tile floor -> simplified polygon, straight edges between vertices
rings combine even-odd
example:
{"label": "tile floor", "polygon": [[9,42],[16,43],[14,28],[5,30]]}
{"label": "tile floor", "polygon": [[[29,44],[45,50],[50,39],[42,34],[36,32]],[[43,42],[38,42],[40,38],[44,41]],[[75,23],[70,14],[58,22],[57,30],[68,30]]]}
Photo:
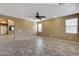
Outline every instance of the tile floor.
{"label": "tile floor", "polygon": [[51,38],[45,37],[32,36],[21,38],[16,38],[15,40],[10,38],[9,40],[6,35],[6,37],[2,37],[1,35],[0,40],[0,56],[79,56],[79,42],[67,41],[64,40]]}

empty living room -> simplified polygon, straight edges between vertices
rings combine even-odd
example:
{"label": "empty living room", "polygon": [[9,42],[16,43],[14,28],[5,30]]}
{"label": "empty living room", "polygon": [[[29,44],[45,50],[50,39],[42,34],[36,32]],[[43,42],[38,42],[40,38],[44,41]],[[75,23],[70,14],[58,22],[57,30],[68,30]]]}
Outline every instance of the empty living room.
{"label": "empty living room", "polygon": [[0,3],[0,56],[79,56],[79,3]]}

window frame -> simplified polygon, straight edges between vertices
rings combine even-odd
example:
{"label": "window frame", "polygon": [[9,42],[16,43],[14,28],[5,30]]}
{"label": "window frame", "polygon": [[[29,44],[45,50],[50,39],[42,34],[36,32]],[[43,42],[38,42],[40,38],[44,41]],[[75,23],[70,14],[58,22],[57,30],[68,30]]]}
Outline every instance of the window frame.
{"label": "window frame", "polygon": [[[78,18],[77,17],[76,18],[67,19],[65,20],[65,32],[66,34],[77,34],[78,33]],[[76,19],[76,25],[71,25],[71,24],[70,25],[67,25],[66,21],[67,22],[67,20],[71,22],[71,21]],[[76,27],[75,29],[77,30],[75,32],[71,32],[71,31],[69,32],[67,31],[67,27],[72,27],[73,28]],[[74,31],[72,30],[72,31]]]}
{"label": "window frame", "polygon": [[36,26],[38,26],[37,30],[38,32],[42,32],[42,23],[38,23],[38,25]]}

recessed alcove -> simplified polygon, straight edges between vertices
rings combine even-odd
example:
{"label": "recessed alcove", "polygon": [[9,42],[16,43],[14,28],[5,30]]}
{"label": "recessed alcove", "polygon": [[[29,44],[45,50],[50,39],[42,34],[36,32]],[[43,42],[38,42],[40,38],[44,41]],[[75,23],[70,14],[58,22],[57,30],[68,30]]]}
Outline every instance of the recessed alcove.
{"label": "recessed alcove", "polygon": [[3,19],[5,18],[1,19],[0,20],[0,35],[5,35],[12,34],[14,31],[14,21],[13,21],[9,19]]}

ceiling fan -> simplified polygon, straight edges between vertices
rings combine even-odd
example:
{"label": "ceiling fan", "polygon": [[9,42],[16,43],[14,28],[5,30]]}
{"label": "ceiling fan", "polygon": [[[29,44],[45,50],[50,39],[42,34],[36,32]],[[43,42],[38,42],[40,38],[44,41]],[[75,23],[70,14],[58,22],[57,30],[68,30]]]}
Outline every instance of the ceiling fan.
{"label": "ceiling fan", "polygon": [[40,16],[38,12],[34,14],[36,15],[34,16],[30,16],[31,19],[38,20],[42,20],[42,19],[47,17],[45,16]]}
{"label": "ceiling fan", "polygon": [[42,18],[46,18],[46,16],[40,16],[38,12],[37,12],[35,17],[38,19],[42,20]]}

